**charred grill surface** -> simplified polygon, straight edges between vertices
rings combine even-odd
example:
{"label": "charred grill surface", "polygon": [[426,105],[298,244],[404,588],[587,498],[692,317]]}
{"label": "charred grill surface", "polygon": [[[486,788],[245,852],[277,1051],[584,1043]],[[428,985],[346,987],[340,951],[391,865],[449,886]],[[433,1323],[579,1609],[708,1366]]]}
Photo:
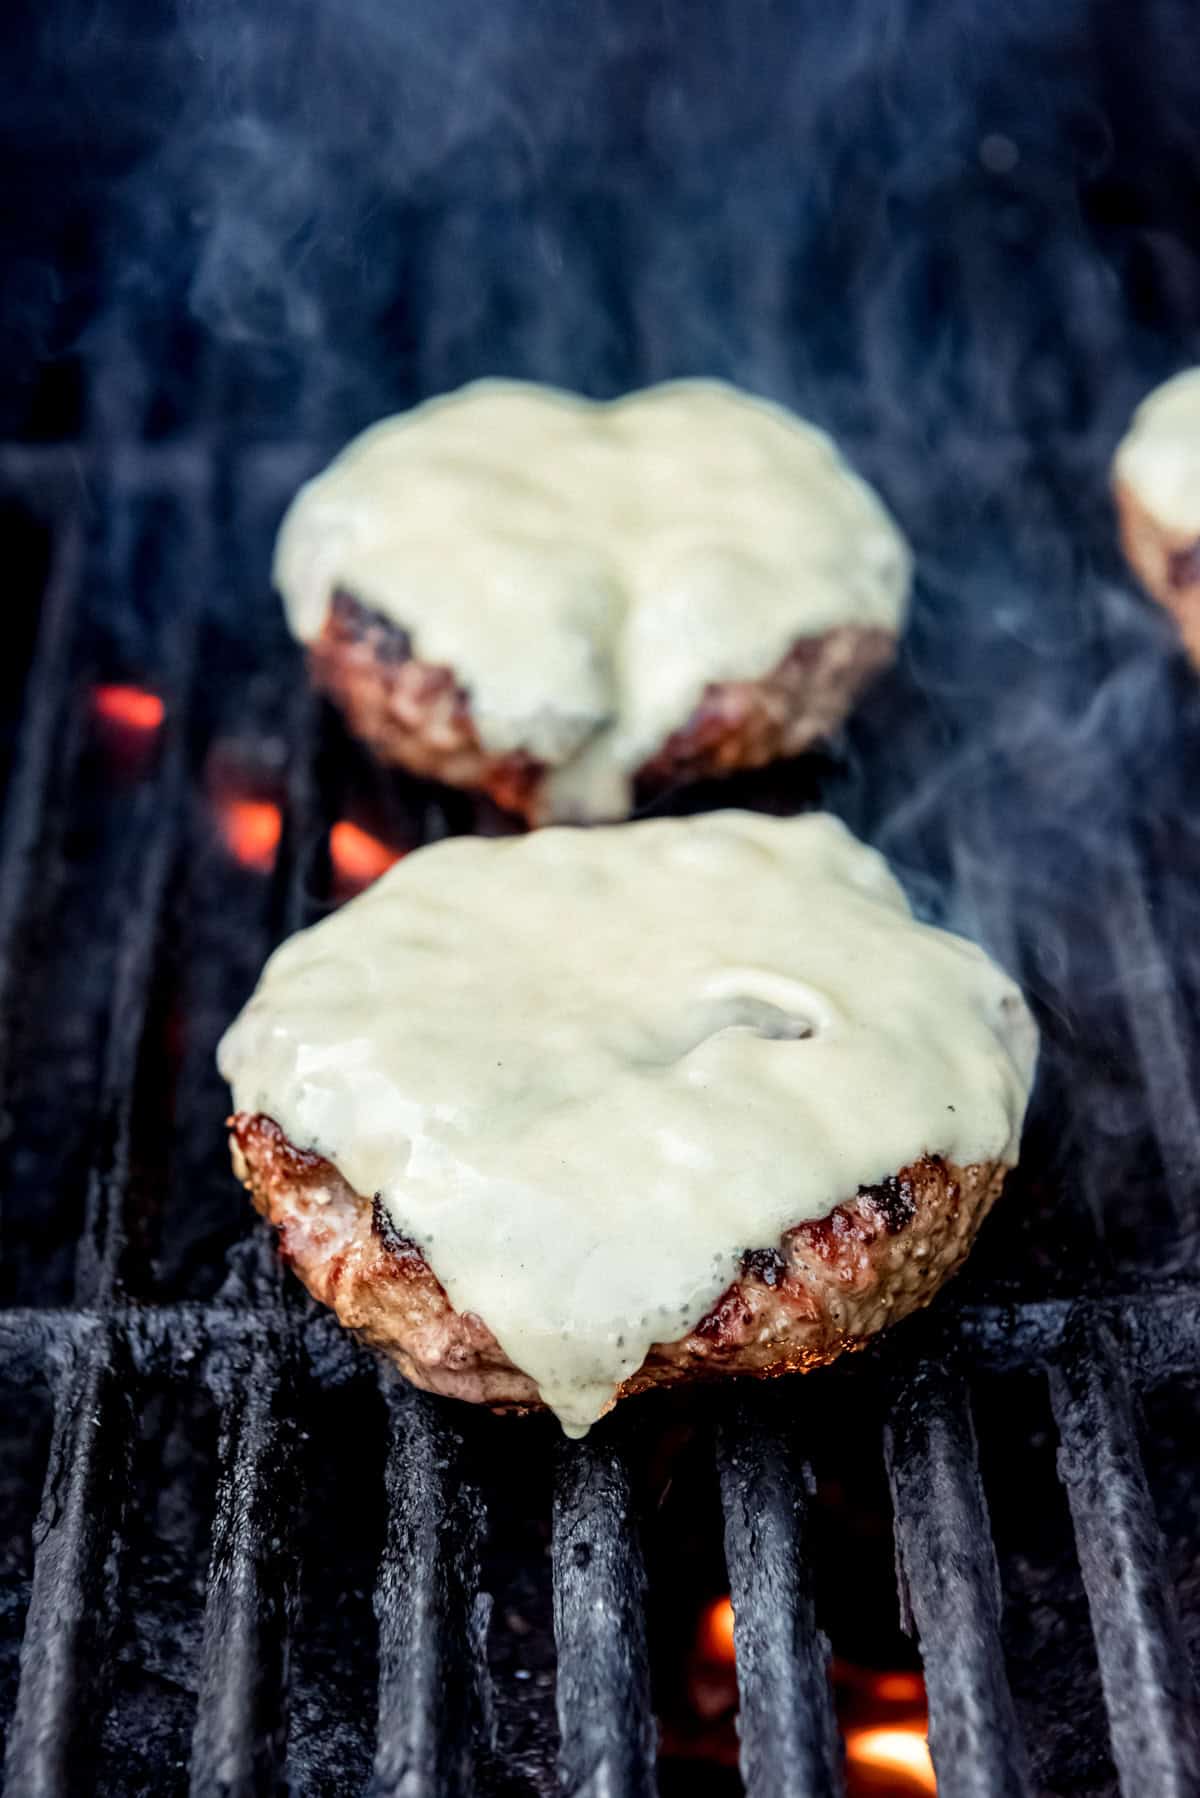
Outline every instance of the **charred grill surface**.
{"label": "charred grill surface", "polygon": [[[637,1626],[663,1572],[653,1506],[683,1503],[654,1443],[708,1438],[720,1481],[742,1693],[742,1772],[748,1792],[833,1789],[837,1774],[823,1668],[850,1615],[826,1590],[820,1532],[839,1525],[846,1493],[819,1455],[843,1456],[847,1408],[891,1475],[904,1610],[924,1647],[941,1790],[952,1793],[1069,1783],[1083,1729],[1093,1786],[1150,1756],[1169,1789],[1186,1791],[1194,1772],[1185,1573],[1198,1549],[1185,1510],[1142,1470],[1134,1411],[1105,1397],[1101,1340],[1133,1391],[1184,1393],[1200,1364],[1197,1294],[1169,1265],[1112,1281],[1080,1193],[1097,1161],[1042,1189],[1054,1125],[1002,1213],[1003,1228],[954,1303],[937,1305],[927,1327],[811,1386],[802,1418],[782,1385],[680,1411],[600,1425],[589,1445],[558,1447],[542,1420],[497,1420],[379,1382],[369,1357],[300,1300],[263,1239],[249,1239],[217,1149],[221,1097],[210,1054],[275,937],[330,903],[328,821],[383,791],[331,727],[280,686],[259,717],[291,740],[276,872],[239,861],[212,749],[245,729],[237,707],[194,683],[195,658],[227,625],[211,614],[136,672],[168,702],[156,741],[112,741],[86,719],[97,639],[69,556],[53,569],[9,797],[4,848],[6,1073],[18,1107],[7,1220],[10,1243],[35,1242],[47,1192],[78,1190],[78,1251],[61,1271],[43,1255],[9,1259],[9,1307],[0,1313],[0,1368],[23,1406],[44,1382],[48,1435],[26,1467],[14,1527],[40,1519],[19,1567],[9,1665],[9,1788],[68,1792],[98,1756],[103,1790],[141,1790],[178,1764],[196,1792],[260,1790],[281,1778],[327,1790],[550,1793],[558,1777],[643,1792],[674,1777],[670,1755],[655,1769],[655,1634]],[[957,1205],[961,1174],[932,1164],[898,1173],[774,1249],[748,1250],[739,1280],[695,1334],[701,1348],[735,1362],[763,1316],[794,1297],[798,1260],[844,1304],[867,1267],[904,1253],[932,1197]],[[1050,1588],[1030,1591],[1044,1543],[1012,1541],[1009,1492],[984,1454],[994,1425],[944,1359],[958,1355],[992,1381],[1041,1384],[1039,1432],[1062,1431],[1065,1502],[1050,1483],[1037,1504],[1063,1507]],[[1147,1105],[1150,1134],[1123,1186],[1151,1213],[1160,1184],[1154,1141],[1170,1145],[1167,1219],[1187,1223],[1190,1188],[1177,1172],[1180,1145],[1191,1142],[1179,1001],[1139,986],[1128,1041],[1177,1100]],[[351,1232],[325,1266],[350,1293],[363,1266],[448,1327],[429,1268],[376,1204],[347,1193]],[[244,1126],[268,1212],[279,1193],[322,1192],[325,1231],[337,1233],[328,1166],[262,1123]],[[1154,871],[1131,852],[1122,864],[1113,994],[1155,966]],[[178,471],[153,475],[159,504],[140,513],[150,542],[175,529],[202,567],[207,490],[200,461],[178,489]],[[1022,1673],[1048,1630],[1073,1629],[1070,1697]],[[384,812],[399,846],[455,823],[416,787]],[[35,1071],[53,1047],[55,1080],[96,1123],[78,1138]],[[69,965],[20,953],[50,904]],[[484,1330],[472,1353],[502,1399],[512,1378]],[[91,808],[86,853],[51,849],[66,820]],[[551,1531],[553,1581],[527,1557],[533,1528]],[[306,1256],[300,1215],[280,1218],[284,1256]],[[56,543],[72,541],[70,481],[57,492]],[[877,1606],[885,1574],[841,1573]],[[564,1660],[556,1707],[547,1648],[555,1628]],[[1177,1399],[1180,1454],[1197,1420]],[[74,727],[48,741],[43,720],[74,717]],[[1088,1462],[1095,1413],[1105,1467]],[[989,1547],[988,1495],[1004,1524]],[[53,852],[53,892],[35,876]],[[1162,1256],[1162,1232],[1136,1247]],[[812,1447],[817,1474],[795,1464]]]}

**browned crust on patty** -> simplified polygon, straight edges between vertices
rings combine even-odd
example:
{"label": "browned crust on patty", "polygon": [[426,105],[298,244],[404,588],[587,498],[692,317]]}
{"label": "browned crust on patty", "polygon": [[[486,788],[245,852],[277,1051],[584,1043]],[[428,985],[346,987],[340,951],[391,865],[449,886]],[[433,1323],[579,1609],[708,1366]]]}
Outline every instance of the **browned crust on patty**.
{"label": "browned crust on patty", "polygon": [[1200,668],[1200,537],[1168,526],[1155,517],[1128,482],[1117,480],[1113,485],[1122,546],[1128,562],[1147,592],[1174,615],[1190,659]]}
{"label": "browned crust on patty", "polygon": [[[1003,1183],[1006,1169],[997,1163],[960,1167],[928,1156],[875,1187],[865,1188],[821,1219],[787,1231],[778,1246],[746,1250],[741,1273],[697,1326],[680,1340],[653,1345],[640,1369],[620,1386],[618,1398],[673,1381],[734,1373],[764,1376],[817,1367],[925,1304],[962,1262]],[[294,1146],[276,1123],[262,1114],[239,1113],[230,1120],[233,1164],[259,1211],[279,1230],[280,1250],[314,1296],[334,1309],[341,1322],[392,1359],[409,1380],[427,1390],[501,1408],[541,1408],[536,1385],[506,1357],[484,1320],[455,1310],[420,1250],[395,1233],[381,1205],[354,1192],[328,1160]]]}
{"label": "browned crust on patty", "polygon": [[651,790],[757,767],[798,753],[840,725],[860,691],[894,658],[895,636],[881,629],[843,626],[817,637],[798,641],[771,673],[761,680],[710,683],[690,719],[638,773],[638,784]]}
{"label": "browned crust on patty", "polygon": [[315,684],[339,705],[351,730],[383,762],[457,787],[488,792],[504,808],[526,815],[545,773],[543,765],[520,750],[501,755],[488,752],[479,740],[467,695],[450,669],[414,659],[408,634],[340,589],[334,593],[321,634],[309,647],[309,664]]}
{"label": "browned crust on patty", "polygon": [[[382,761],[458,787],[488,792],[499,804],[533,822],[541,821],[546,765],[522,750],[496,755],[482,745],[471,713],[470,696],[451,669],[414,658],[408,633],[340,589],[333,593],[321,635],[308,647],[313,681],[338,704],[351,730]],[[843,626],[798,642],[769,675],[759,680],[710,683],[691,717],[638,772],[635,783],[647,795],[680,782],[725,775],[798,753],[837,727],[864,686],[894,655],[895,637],[882,629]]]}

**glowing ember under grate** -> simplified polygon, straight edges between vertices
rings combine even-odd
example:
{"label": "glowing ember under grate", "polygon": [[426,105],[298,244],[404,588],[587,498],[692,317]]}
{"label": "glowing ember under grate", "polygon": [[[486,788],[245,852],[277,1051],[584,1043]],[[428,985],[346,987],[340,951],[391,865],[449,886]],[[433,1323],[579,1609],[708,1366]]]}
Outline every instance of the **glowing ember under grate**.
{"label": "glowing ember under grate", "polygon": [[261,873],[270,873],[274,867],[282,832],[282,816],[279,806],[271,801],[241,798],[229,798],[219,802],[218,815],[222,837],[231,854],[246,868]]}
{"label": "glowing ember under grate", "polygon": [[889,1794],[893,1798],[903,1798],[906,1794],[936,1793],[937,1783],[922,1725],[891,1725],[851,1730],[846,1737],[848,1791],[866,1798],[872,1793]]}
{"label": "glowing ember under grate", "polygon": [[[927,1740],[928,1716],[924,1681],[919,1673],[903,1670],[878,1672],[835,1660],[831,1671],[844,1742],[847,1798],[907,1798],[937,1791],[937,1784]],[[732,1675],[735,1666],[734,1613],[731,1597],[725,1596],[707,1603],[700,1615],[695,1634],[695,1655],[699,1670],[710,1669],[708,1680],[692,1679],[692,1704],[705,1718],[716,1717],[722,1708],[731,1711],[738,1698]],[[729,1683],[713,1679],[717,1668],[728,1669]]]}
{"label": "glowing ember under grate", "polygon": [[132,685],[97,685],[92,694],[93,713],[104,723],[139,733],[152,733],[160,728],[164,721],[165,709],[163,700],[154,692]]}
{"label": "glowing ember under grate", "polygon": [[401,853],[349,820],[341,819],[332,826],[329,833],[330,857],[339,897],[349,897],[369,885],[383,874],[400,859]]}
{"label": "glowing ember under grate", "polygon": [[697,1633],[697,1651],[703,1657],[710,1660],[733,1663],[735,1658],[734,1641],[734,1616],[732,1603],[728,1596],[713,1601],[702,1614]]}

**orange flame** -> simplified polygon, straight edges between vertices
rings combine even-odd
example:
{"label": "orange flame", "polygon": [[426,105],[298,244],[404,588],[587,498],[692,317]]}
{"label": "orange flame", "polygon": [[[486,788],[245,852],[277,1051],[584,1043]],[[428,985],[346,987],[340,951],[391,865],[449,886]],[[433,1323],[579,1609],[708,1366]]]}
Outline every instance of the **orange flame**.
{"label": "orange flame", "polygon": [[343,819],[335,823],[330,830],[329,845],[333,870],[340,887],[357,891],[369,885],[400,859],[398,852],[349,820]]}
{"label": "orange flame", "polygon": [[[835,1660],[832,1672],[846,1756],[848,1798],[934,1798],[938,1786],[927,1742],[927,1715],[924,1680],[918,1671],[879,1671]],[[710,1600],[701,1610],[696,1629],[689,1697],[693,1711],[711,1726],[715,1719],[731,1716],[736,1705],[734,1627],[734,1611],[730,1595]]]}
{"label": "orange flame", "polygon": [[937,1783],[922,1723],[865,1727],[848,1730],[845,1743],[848,1768],[870,1780],[862,1789],[895,1794],[897,1798],[936,1793]]}
{"label": "orange flame", "polygon": [[270,873],[274,866],[282,830],[282,816],[279,806],[270,801],[241,798],[228,798],[219,803],[219,817],[222,836],[231,854],[246,868],[262,873]]}
{"label": "orange flame", "polygon": [[711,1602],[701,1615],[697,1633],[697,1650],[706,1660],[733,1663],[735,1659],[734,1640],[734,1613],[731,1599],[727,1596]]}
{"label": "orange flame", "polygon": [[919,1673],[902,1671],[878,1673],[871,1682],[875,1696],[890,1703],[904,1703],[920,1705],[923,1709],[926,1701],[924,1680]]}
{"label": "orange flame", "polygon": [[163,701],[156,693],[133,685],[110,684],[97,686],[92,693],[92,704],[95,715],[107,724],[118,726],[128,730],[149,734],[160,729],[166,712]]}

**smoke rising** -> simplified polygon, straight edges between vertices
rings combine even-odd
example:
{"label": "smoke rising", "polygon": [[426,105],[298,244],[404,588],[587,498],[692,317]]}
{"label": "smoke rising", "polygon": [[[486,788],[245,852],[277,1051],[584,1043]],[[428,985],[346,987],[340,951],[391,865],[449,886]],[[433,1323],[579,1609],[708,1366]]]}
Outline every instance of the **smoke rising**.
{"label": "smoke rising", "polygon": [[[1200,123],[1189,7],[1167,1],[1130,12],[1108,0],[849,0],[835,7],[768,0],[610,0],[580,8],[536,0],[187,1],[148,47],[133,12],[112,7],[113,30],[138,37],[140,81],[122,100],[141,133],[106,214],[103,294],[93,314],[96,378],[117,392],[98,414],[129,429],[219,427],[226,437],[308,437],[331,448],[377,415],[484,373],[529,376],[603,394],[679,374],[723,374],[824,423],[885,495],[918,551],[918,602],[900,661],[849,728],[821,797],[892,856],[924,911],[977,934],[1026,979],[1047,1029],[1038,1154],[1110,1196],[1164,1138],[1145,1107],[1128,1012],[1153,1004],[1161,970],[1114,938],[1131,888],[1151,912],[1188,1007],[1200,1001],[1197,832],[1187,782],[1200,742],[1200,700],[1165,619],[1133,590],[1118,563],[1106,486],[1107,461],[1136,399],[1200,351]],[[172,370],[165,404],[129,368]],[[110,69],[117,53],[99,10],[89,28]]]}
{"label": "smoke rising", "polygon": [[[1132,328],[1120,264],[1084,216],[1088,190],[1114,162],[1100,9],[1083,1],[991,8],[976,0],[856,0],[838,7],[620,0],[581,9],[518,0],[417,2],[290,0],[249,8],[224,0],[185,0],[159,52],[159,137],[125,186],[111,278],[138,310],[187,311],[205,347],[251,371],[286,363],[290,377],[271,395],[276,424],[284,391],[305,424],[337,436],[387,407],[488,371],[526,375],[602,392],[701,368],[770,392],[838,425],[902,436],[916,457],[991,433],[993,457],[1018,457],[1030,430],[1068,430],[1111,394]],[[1194,245],[1159,229],[1174,244],[1173,281],[1200,292]],[[1156,35],[1148,12],[1142,29],[1171,57],[1169,18]],[[1117,416],[1139,384],[1132,371],[1111,406]]]}

